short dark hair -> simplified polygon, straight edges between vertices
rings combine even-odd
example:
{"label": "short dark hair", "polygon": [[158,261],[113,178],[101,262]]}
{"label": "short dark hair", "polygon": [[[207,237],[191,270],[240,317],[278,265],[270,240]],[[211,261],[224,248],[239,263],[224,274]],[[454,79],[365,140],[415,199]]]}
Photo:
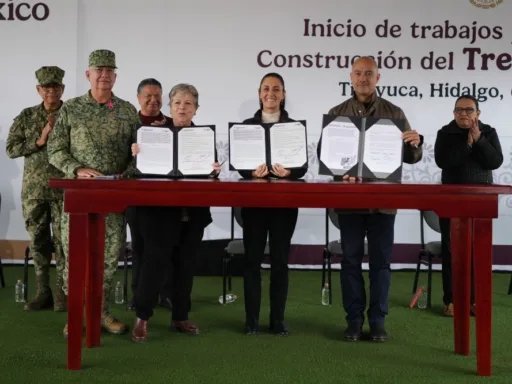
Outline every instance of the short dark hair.
{"label": "short dark hair", "polygon": [[153,78],[149,78],[142,80],[139,84],[137,88],[137,94],[140,94],[145,86],[156,86],[160,88],[162,91],[162,86],[160,82],[157,80]]}
{"label": "short dark hair", "polygon": [[[280,74],[273,72],[265,74],[260,82],[259,91],[261,90],[261,85],[266,78],[271,77],[278,79],[281,84],[283,88],[283,92],[285,92],[285,85],[283,77]],[[280,110],[281,112],[285,110],[285,98],[284,97],[280,105]],[[259,102],[261,111],[262,109],[263,111],[263,105],[260,98]]]}
{"label": "short dark hair", "polygon": [[476,107],[476,110],[479,111],[479,103],[477,99],[474,96],[470,95],[462,95],[457,98],[455,103],[456,105],[458,101],[464,99],[470,100],[474,102]]}

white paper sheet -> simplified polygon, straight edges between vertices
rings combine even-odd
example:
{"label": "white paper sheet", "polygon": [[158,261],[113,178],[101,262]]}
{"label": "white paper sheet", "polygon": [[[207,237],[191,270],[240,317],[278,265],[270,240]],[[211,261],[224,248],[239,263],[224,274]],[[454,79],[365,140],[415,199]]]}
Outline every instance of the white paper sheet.
{"label": "white paper sheet", "polygon": [[185,175],[209,175],[213,170],[213,164],[215,161],[215,135],[213,130],[208,127],[189,127],[178,130],[178,170]]}
{"label": "white paper sheet", "polygon": [[229,133],[230,135],[230,163],[235,169],[242,170],[253,170],[262,164],[266,163],[265,138],[265,131],[263,127],[259,125],[248,125],[238,124],[232,126]]}
{"label": "white paper sheet", "polygon": [[137,134],[137,141],[140,151],[136,159],[137,169],[144,174],[167,175],[173,170],[173,134],[171,130],[163,127],[153,127],[143,126],[138,129]]}
{"label": "white paper sheet", "polygon": [[358,160],[358,152],[360,132],[358,128],[353,123],[348,122],[333,121],[323,129],[321,147],[321,156],[320,160],[330,169],[347,171],[357,164]]}
{"label": "white paper sheet", "polygon": [[391,174],[402,165],[402,148],[403,146],[402,133],[397,127],[393,125],[375,124],[365,131],[364,156],[363,161],[372,173]]}
{"label": "white paper sheet", "polygon": [[306,128],[301,122],[291,122],[289,123],[282,123],[274,124],[270,129],[270,139],[271,161],[272,164],[280,164],[285,168],[289,168],[300,167],[307,163],[307,149]]}

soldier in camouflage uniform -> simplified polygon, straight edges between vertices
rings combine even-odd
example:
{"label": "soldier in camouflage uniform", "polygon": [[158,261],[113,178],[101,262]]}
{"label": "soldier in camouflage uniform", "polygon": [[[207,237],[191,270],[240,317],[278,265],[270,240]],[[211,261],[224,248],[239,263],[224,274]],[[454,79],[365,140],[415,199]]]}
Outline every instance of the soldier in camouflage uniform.
{"label": "soldier in camouflage uniform", "polygon": [[[63,103],[61,99],[64,89],[63,79],[65,71],[55,66],[49,66],[38,69],[35,74],[38,81],[37,90],[42,99],[42,103],[25,109],[15,118],[6,142],[6,151],[9,158],[25,157],[22,190],[22,210],[26,228],[30,236],[31,242],[30,249],[33,259],[36,276],[36,293],[34,299],[25,304],[24,310],[38,310],[54,308],[55,311],[66,311],[66,297],[63,292],[63,273],[65,261],[61,244],[60,224],[62,208],[62,191],[48,188],[48,179],[52,177],[62,177],[62,173],[49,163],[46,144]],[[55,251],[56,269],[56,284],[55,297],[53,297],[49,279],[49,271],[52,255],[52,247]]]}
{"label": "soldier in camouflage uniform", "polygon": [[[127,174],[134,164],[131,154],[131,144],[136,141],[136,126],[138,119],[136,108],[130,103],[115,96],[112,91],[116,78],[115,54],[107,50],[96,50],[89,55],[89,68],[85,74],[92,87],[85,95],[68,100],[63,106],[48,144],[49,162],[70,177],[93,177],[101,175]],[[101,322],[104,329],[113,334],[121,334],[127,332],[127,326],[110,314],[108,305],[111,291],[113,277],[117,269],[120,251],[126,244],[126,222],[123,214],[107,214],[106,219],[106,228],[104,262],[103,310]],[[67,261],[69,247],[69,214],[62,213],[62,240]],[[68,265],[66,261],[64,277],[64,289],[67,295]],[[67,323],[64,329],[64,336],[67,337]]]}

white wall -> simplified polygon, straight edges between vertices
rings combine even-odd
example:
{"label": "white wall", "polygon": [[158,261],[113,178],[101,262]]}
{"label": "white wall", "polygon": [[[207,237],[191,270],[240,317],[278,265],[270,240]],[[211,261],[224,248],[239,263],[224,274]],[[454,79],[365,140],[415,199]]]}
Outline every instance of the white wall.
{"label": "white wall", "polygon": [[[446,83],[498,88],[504,99],[489,99],[481,104],[481,120],[498,129],[506,162],[495,174],[497,182],[508,184],[512,179],[512,130],[507,111],[510,107],[512,82],[510,70],[498,70],[494,60],[487,69],[468,70],[468,56],[461,53],[465,47],[477,47],[488,53],[509,53],[512,34],[509,17],[512,13],[512,3],[504,2],[494,9],[478,9],[468,1],[424,0],[361,0],[357,2],[337,0],[298,1],[294,0],[236,0],[212,1],[204,0],[176,1],[154,0],[53,0],[44,2],[52,9],[46,21],[0,21],[0,35],[12,37],[0,41],[1,52],[9,52],[0,72],[0,82],[5,88],[0,94],[0,145],[0,191],[3,199],[0,217],[0,238],[27,239],[21,215],[20,196],[23,160],[13,161],[6,158],[4,145],[12,119],[24,107],[38,103],[34,72],[40,65],[58,65],[66,70],[66,99],[83,93],[89,88],[84,76],[89,53],[94,49],[105,48],[115,51],[119,68],[115,93],[137,105],[136,86],[142,78],[155,77],[161,81],[166,93],[177,82],[193,83],[200,92],[200,107],[194,122],[217,125],[219,154],[226,157],[227,123],[250,117],[258,107],[257,90],[261,77],[271,70],[284,75],[287,91],[287,108],[293,118],[307,120],[311,155],[308,179],[317,177],[316,143],[320,135],[322,114],[348,97],[342,95],[338,82],[349,82],[349,69],[330,68],[258,67],[257,56],[261,50],[271,50],[274,54],[375,55],[381,50],[383,57],[390,55],[411,57],[411,69],[381,69],[381,86],[416,86],[423,97],[387,97],[403,108],[412,126],[426,137],[422,162],[405,168],[404,179],[415,181],[436,181],[441,173],[433,161],[433,146],[437,130],[452,119],[454,98],[430,97],[430,83]],[[465,39],[416,39],[411,37],[410,25],[415,22],[422,25],[444,24],[445,20],[455,26],[502,27],[502,39],[478,39],[473,43]],[[322,210],[302,209],[293,242],[303,244],[321,244],[324,238],[324,218]],[[310,23],[326,23],[329,18],[335,23],[363,24],[366,28],[365,37],[304,37],[304,19],[310,19]],[[417,211],[403,211],[397,216],[396,243],[414,243],[419,241],[419,221]],[[508,229],[512,223],[512,198],[503,197],[500,202],[500,218],[495,221],[494,244],[512,244]],[[206,231],[206,239],[229,237],[229,209],[213,208],[214,222]],[[425,70],[420,67],[420,59],[431,51],[443,56],[453,51],[453,70]],[[393,24],[401,25],[402,36],[398,38],[377,38],[373,30],[386,18]],[[235,177],[225,170],[223,177]]]}

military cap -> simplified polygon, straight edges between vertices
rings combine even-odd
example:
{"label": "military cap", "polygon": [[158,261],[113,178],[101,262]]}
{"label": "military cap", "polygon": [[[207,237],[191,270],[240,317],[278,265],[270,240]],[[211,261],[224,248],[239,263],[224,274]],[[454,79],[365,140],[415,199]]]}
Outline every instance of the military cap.
{"label": "military cap", "polygon": [[60,68],[56,66],[43,66],[36,71],[35,74],[37,80],[40,85],[55,84],[63,85],[63,79],[65,71]]}
{"label": "military cap", "polygon": [[89,67],[104,67],[117,68],[115,60],[115,53],[109,50],[99,49],[101,50],[96,50],[92,52],[89,56]]}

